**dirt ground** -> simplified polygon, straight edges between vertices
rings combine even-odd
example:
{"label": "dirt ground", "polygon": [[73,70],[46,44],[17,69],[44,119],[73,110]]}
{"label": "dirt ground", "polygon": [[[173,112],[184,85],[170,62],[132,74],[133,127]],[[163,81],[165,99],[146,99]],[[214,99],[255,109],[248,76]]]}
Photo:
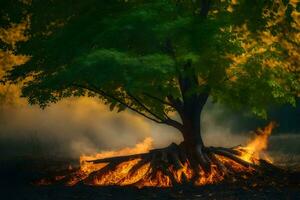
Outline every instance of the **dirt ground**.
{"label": "dirt ground", "polygon": [[199,187],[193,187],[188,185],[172,188],[147,188],[139,189],[132,187],[99,187],[83,185],[78,185],[71,187],[59,185],[41,186],[36,186],[30,182],[44,176],[50,168],[52,171],[56,166],[65,167],[70,163],[76,163],[73,161],[64,159],[56,160],[35,160],[21,158],[23,159],[4,160],[0,161],[0,199],[5,200],[66,200],[71,199],[78,200],[82,199],[89,200],[107,200],[105,199],[125,200],[144,199],[142,200],[155,199],[161,200],[168,199],[184,199],[188,200],[205,199],[239,199],[243,200],[250,199],[300,199],[300,173],[296,172],[289,175],[290,184],[285,184],[286,177],[277,177],[282,180],[282,184],[278,183],[267,183],[262,186],[253,184],[253,181],[246,181],[241,184],[230,184],[222,183],[215,185],[210,185]]}

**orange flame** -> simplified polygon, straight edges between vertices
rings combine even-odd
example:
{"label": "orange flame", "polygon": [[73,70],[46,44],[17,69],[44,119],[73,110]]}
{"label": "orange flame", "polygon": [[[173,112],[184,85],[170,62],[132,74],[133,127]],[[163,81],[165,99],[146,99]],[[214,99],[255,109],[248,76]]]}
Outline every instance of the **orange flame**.
{"label": "orange flame", "polygon": [[271,134],[273,129],[276,125],[276,123],[275,122],[271,122],[263,129],[258,129],[256,133],[256,137],[249,141],[245,147],[238,147],[237,149],[241,151],[242,153],[241,158],[246,161],[250,163],[257,163],[258,160],[262,158],[270,162],[272,162],[271,158],[266,154],[265,150],[267,149],[268,145],[268,139]]}
{"label": "orange flame", "polygon": [[118,156],[132,155],[135,154],[145,153],[152,149],[153,145],[153,139],[149,137],[148,137],[141,143],[139,143],[134,146],[136,147],[130,148],[125,148],[118,151],[107,151],[93,155],[89,155],[89,156],[86,155],[80,156],[80,160],[81,170],[87,173],[90,173],[94,171],[99,170],[105,166],[106,164],[101,163],[99,164],[95,164],[87,162],[87,161],[91,160],[95,160],[100,159]]}
{"label": "orange flame", "polygon": [[153,145],[153,139],[149,137],[148,137],[141,143],[139,143],[134,146],[136,147],[130,148],[124,148],[118,151],[107,151],[99,153],[95,155],[89,156],[84,155],[80,157],[80,161],[81,163],[88,160],[99,159],[105,158],[118,156],[122,156],[134,154],[145,153],[152,149]]}
{"label": "orange flame", "polygon": [[[152,149],[152,138],[146,138],[142,143],[138,144],[133,148],[125,148],[121,150],[104,152],[91,156],[80,156],[80,162],[81,166],[79,170],[65,176],[56,177],[55,180],[63,180],[68,185],[74,185],[81,181],[90,185],[119,185],[123,186],[128,185],[133,185],[137,187],[153,186],[156,187],[170,187],[175,183],[180,184],[192,180],[196,172],[192,168],[188,160],[180,164],[179,169],[172,165],[157,169],[151,165],[151,161],[149,160],[142,163],[139,167],[135,167],[142,161],[141,158],[136,158],[122,162],[116,166],[109,163],[104,163],[96,164],[86,161],[113,157],[145,153]],[[273,121],[263,129],[258,129],[255,137],[244,147],[239,146],[233,149],[241,153],[240,154],[239,158],[250,163],[259,164],[259,158],[266,158],[266,154],[263,154],[267,148],[268,142],[268,138],[276,124]],[[210,172],[205,172],[199,165],[198,175],[198,179],[194,181],[196,185],[202,185],[218,183],[225,178],[226,172],[219,169],[220,165],[212,164]],[[253,168],[244,166],[226,157],[218,155],[215,155],[222,165],[237,172],[241,172],[252,173]],[[41,179],[40,184],[49,184],[49,181]]]}

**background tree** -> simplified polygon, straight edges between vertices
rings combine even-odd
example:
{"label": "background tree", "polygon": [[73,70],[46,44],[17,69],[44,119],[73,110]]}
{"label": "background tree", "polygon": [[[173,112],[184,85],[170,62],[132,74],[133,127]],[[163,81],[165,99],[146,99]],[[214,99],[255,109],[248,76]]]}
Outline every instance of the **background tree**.
{"label": "background tree", "polygon": [[[31,29],[27,32],[31,39],[19,47],[19,51],[31,56],[30,61],[25,64],[10,71],[7,76],[7,81],[26,81],[21,92],[33,104],[38,104],[43,107],[67,97],[88,95],[100,97],[113,110],[121,111],[129,109],[155,122],[171,126],[179,130],[183,136],[183,145],[189,158],[207,169],[211,161],[209,149],[205,148],[200,134],[201,128],[200,122],[201,112],[208,98],[236,108],[248,110],[262,117],[266,117],[266,108],[277,103],[286,103],[295,104],[295,99],[299,93],[299,1],[277,1],[243,0],[239,1],[211,0],[181,1],[171,0],[137,1],[100,1],[96,0],[78,1],[55,1],[34,1],[26,9],[31,15]],[[177,112],[179,121],[170,117],[170,112]]]}
{"label": "background tree", "polygon": [[3,81],[5,74],[5,72],[9,70],[14,66],[20,65],[25,63],[28,59],[28,57],[23,55],[18,55],[16,51],[16,47],[18,42],[23,42],[27,41],[28,37],[25,32],[29,27],[29,17],[25,12],[21,12],[26,8],[27,2],[16,1],[14,5],[8,3],[1,6],[0,11],[1,16],[0,21],[0,108],[6,104],[12,104],[14,105],[19,103],[17,100],[20,93],[20,89],[17,85],[7,84],[2,84],[5,82]]}

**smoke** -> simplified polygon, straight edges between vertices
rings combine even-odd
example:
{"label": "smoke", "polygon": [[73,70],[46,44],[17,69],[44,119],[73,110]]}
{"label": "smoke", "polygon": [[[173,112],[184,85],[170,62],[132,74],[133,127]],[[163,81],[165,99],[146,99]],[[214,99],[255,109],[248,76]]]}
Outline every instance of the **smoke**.
{"label": "smoke", "polygon": [[82,154],[94,153],[101,150],[107,150],[129,146],[132,146],[141,141],[146,137],[149,137],[151,133],[150,125],[141,118],[129,112],[125,112],[117,114],[109,111],[107,107],[97,100],[83,97],[76,99],[66,99],[43,110],[36,106],[23,105],[13,106],[4,106],[1,111],[0,132],[1,151],[4,155],[37,154],[68,156],[78,156]]}
{"label": "smoke", "polygon": [[[248,130],[244,128],[243,130],[239,123],[239,122],[235,120],[235,116],[229,114],[227,110],[225,110],[223,106],[217,104],[215,105],[210,102],[208,102],[204,108],[201,118],[201,127],[202,137],[204,141],[206,146],[224,146],[229,147],[236,146],[241,144],[245,144],[248,140],[250,135]],[[165,146],[173,142],[178,143],[182,142],[182,138],[179,132],[172,128],[164,126],[160,126],[153,124],[152,128],[156,146],[161,147]]]}
{"label": "smoke", "polygon": [[[41,156],[55,156],[78,157],[83,154],[91,154],[106,150],[113,150],[126,147],[130,147],[140,142],[145,138],[151,136],[154,141],[154,147],[163,147],[168,145],[173,142],[180,143],[182,140],[181,134],[174,128],[163,125],[159,125],[143,118],[129,111],[118,113],[110,112],[107,106],[96,99],[84,97],[80,98],[66,99],[43,110],[36,106],[29,106],[24,99],[19,99],[14,95],[10,95],[13,97],[5,99],[17,99],[17,103],[10,104],[9,101],[5,102],[0,111],[0,153],[7,157],[28,155]],[[204,138],[209,144],[221,146],[224,144],[231,146],[233,141],[227,142],[226,137],[230,137],[230,129],[223,126],[218,126],[214,119],[218,109],[212,110],[203,113],[204,119]],[[18,94],[17,89],[11,90],[11,94]],[[219,138],[225,138],[223,141]]]}
{"label": "smoke", "polygon": [[[179,144],[182,140],[181,134],[173,128],[165,125],[159,125],[151,122],[129,111],[118,113],[109,111],[108,107],[96,99],[86,97],[66,99],[43,110],[36,106],[30,106],[23,100],[17,105],[6,104],[0,108],[0,156],[3,158],[21,156],[68,157],[77,158],[81,155],[85,155],[97,153],[102,151],[115,150],[126,147],[132,147],[136,144],[143,141],[147,137],[152,137],[154,141],[154,147],[158,148],[166,146],[173,142]],[[208,102],[202,114],[202,133],[204,141],[207,146],[225,146],[230,147],[246,143],[253,136],[249,132],[249,128],[242,124],[242,118],[237,117],[238,115],[230,113],[220,105],[214,105]],[[275,155],[286,156],[293,155],[300,155],[300,149],[299,145],[300,137],[294,134],[286,134],[278,133],[270,137],[269,150]],[[250,130],[255,130],[256,126],[250,126]]]}
{"label": "smoke", "polygon": [[230,116],[222,106],[218,105],[213,105],[212,103],[208,102],[204,109],[202,116],[202,120],[201,122],[202,126],[203,140],[207,146],[222,146],[229,147],[236,146],[241,144],[245,144],[249,138],[249,134],[244,130],[239,130],[238,132],[235,130],[238,125],[239,127],[238,121],[234,121],[234,116]]}

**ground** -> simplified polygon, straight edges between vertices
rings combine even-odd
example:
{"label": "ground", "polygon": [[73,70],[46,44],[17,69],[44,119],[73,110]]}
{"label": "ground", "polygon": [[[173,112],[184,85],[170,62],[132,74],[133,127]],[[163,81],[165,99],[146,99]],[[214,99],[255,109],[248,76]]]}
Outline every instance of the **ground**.
{"label": "ground", "polygon": [[[37,199],[46,200],[86,199],[93,200],[120,199],[124,200],[141,199],[156,199],[160,200],[167,199],[231,199],[300,199],[300,172],[295,172],[291,174],[287,174],[288,177],[280,177],[282,184],[278,183],[264,183],[263,185],[255,183],[257,180],[246,179],[234,184],[223,183],[215,185],[210,185],[199,187],[193,187],[188,185],[175,188],[147,188],[139,189],[132,187],[99,187],[83,185],[78,185],[71,187],[61,185],[39,186],[32,184],[32,181],[44,176],[50,171],[59,168],[65,168],[71,163],[73,164],[77,162],[65,158],[57,159],[42,159],[20,158],[14,159],[2,159],[0,162],[0,187],[1,199],[6,200],[39,200]],[[289,184],[285,184],[285,179],[289,179]]]}

